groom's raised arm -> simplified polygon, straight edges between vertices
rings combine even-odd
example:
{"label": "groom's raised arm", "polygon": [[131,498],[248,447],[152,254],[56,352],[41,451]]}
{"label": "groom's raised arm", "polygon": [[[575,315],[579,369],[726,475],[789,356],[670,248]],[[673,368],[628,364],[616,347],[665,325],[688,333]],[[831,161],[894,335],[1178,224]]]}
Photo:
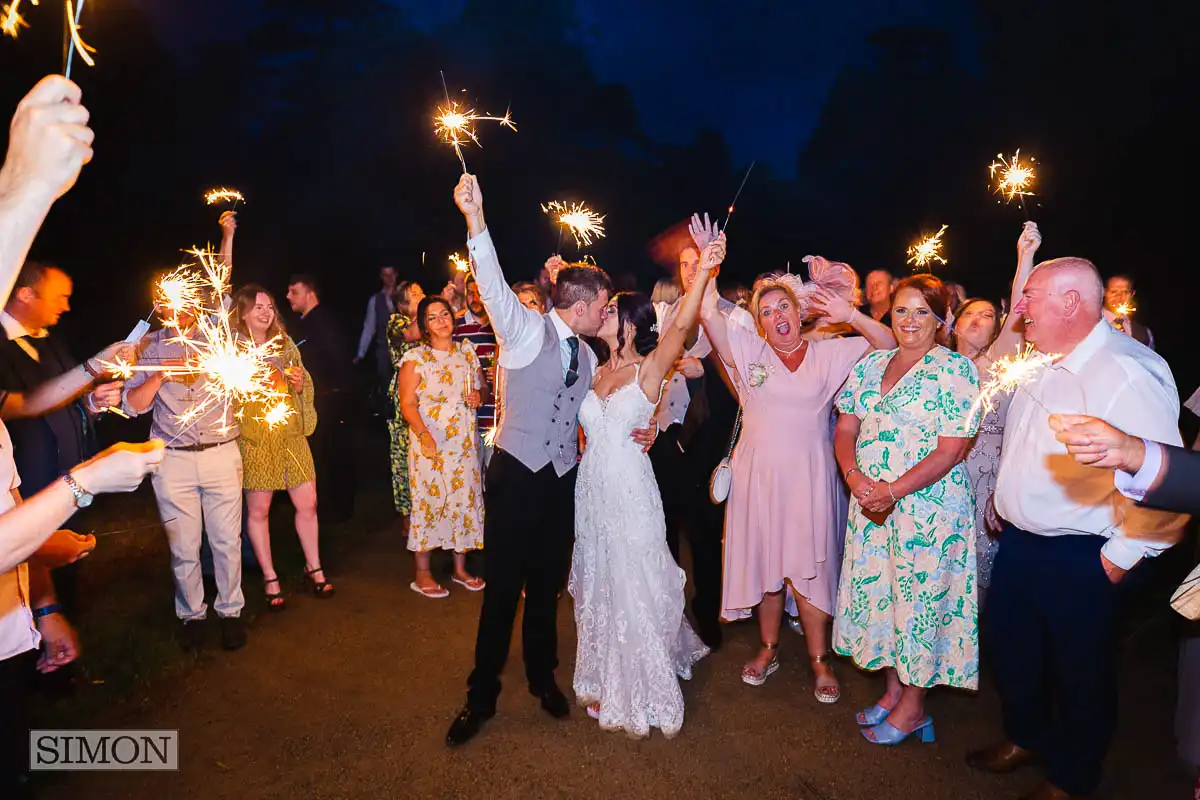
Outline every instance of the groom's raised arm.
{"label": "groom's raised arm", "polygon": [[468,228],[468,250],[481,298],[498,341],[500,366],[511,369],[523,367],[532,362],[540,352],[544,328],[543,315],[522,305],[503,275],[491,236],[486,227],[482,209],[482,196],[477,179],[472,175],[464,174],[460,179],[454,194],[456,204],[466,219]]}

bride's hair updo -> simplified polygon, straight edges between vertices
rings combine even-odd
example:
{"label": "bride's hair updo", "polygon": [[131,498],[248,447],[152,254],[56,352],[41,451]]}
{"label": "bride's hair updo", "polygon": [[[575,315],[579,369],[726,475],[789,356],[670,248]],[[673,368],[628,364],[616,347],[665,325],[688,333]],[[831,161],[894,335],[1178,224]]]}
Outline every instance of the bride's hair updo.
{"label": "bride's hair updo", "polygon": [[645,356],[654,350],[658,343],[659,337],[656,311],[649,297],[644,294],[636,292],[620,292],[614,298],[618,313],[618,329],[617,333],[618,351],[623,350],[626,344],[625,335],[626,322],[634,326],[633,350],[640,356]]}

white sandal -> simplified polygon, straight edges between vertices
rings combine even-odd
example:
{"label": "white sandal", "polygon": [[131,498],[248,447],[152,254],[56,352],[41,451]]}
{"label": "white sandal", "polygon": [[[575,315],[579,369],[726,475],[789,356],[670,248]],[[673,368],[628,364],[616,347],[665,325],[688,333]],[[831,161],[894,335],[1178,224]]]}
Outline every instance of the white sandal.
{"label": "white sandal", "polygon": [[464,581],[455,576],[452,577],[453,582],[463,586],[469,591],[474,592],[482,591],[486,586],[486,582],[481,578],[474,576],[468,580]]}
{"label": "white sandal", "polygon": [[425,597],[433,599],[441,599],[449,596],[449,591],[443,587],[439,585],[434,588],[422,589],[416,581],[409,584],[411,590]]}
{"label": "white sandal", "polygon": [[[741,675],[743,682],[751,686],[762,686],[770,676],[776,672],[779,667],[779,662],[777,652],[760,672],[753,664],[747,664],[743,669]],[[763,647],[770,651],[778,651],[779,642],[771,643],[764,642]]]}

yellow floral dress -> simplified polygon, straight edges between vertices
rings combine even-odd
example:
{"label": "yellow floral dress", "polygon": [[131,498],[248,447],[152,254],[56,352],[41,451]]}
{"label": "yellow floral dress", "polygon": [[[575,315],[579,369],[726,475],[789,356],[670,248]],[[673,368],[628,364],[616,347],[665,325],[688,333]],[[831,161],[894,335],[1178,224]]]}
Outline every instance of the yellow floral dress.
{"label": "yellow floral dress", "polygon": [[463,552],[483,548],[483,497],[476,429],[476,413],[466,406],[465,395],[480,371],[480,363],[472,345],[466,341],[454,343],[449,351],[438,351],[427,345],[421,345],[405,353],[400,362],[401,366],[412,362],[416,369],[418,407],[422,420],[437,443],[437,455],[432,460],[423,455],[417,436],[410,430],[408,473],[412,505],[407,549],[420,552],[441,548]]}
{"label": "yellow floral dress", "polygon": [[276,403],[246,403],[239,410],[240,435],[238,442],[243,462],[243,489],[250,491],[270,491],[287,490],[316,479],[314,465],[307,437],[316,429],[317,417],[313,401],[314,391],[311,376],[304,368],[298,349],[290,337],[285,336],[281,354],[275,364],[281,371],[290,367],[299,367],[303,372],[303,386],[299,393],[292,391],[290,385],[284,402],[289,410],[282,422],[272,427],[266,420],[266,413]]}

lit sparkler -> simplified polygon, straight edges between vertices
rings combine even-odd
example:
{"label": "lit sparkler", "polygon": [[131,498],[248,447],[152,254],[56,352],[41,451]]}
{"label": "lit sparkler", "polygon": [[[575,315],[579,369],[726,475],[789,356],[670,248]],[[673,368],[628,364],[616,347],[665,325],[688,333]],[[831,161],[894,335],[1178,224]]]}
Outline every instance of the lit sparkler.
{"label": "lit sparkler", "polygon": [[259,419],[267,425],[269,429],[274,429],[278,427],[295,415],[295,411],[285,399],[279,399],[267,408]]}
{"label": "lit sparkler", "polygon": [[244,196],[238,190],[223,187],[210,190],[205,195],[205,200],[206,204],[211,205],[223,202],[231,202],[235,207],[238,202],[245,202]]}
{"label": "lit sparkler", "polygon": [[942,236],[948,228],[948,224],[943,224],[940,230],[936,233],[928,236],[908,248],[907,252],[908,258],[907,263],[917,268],[924,268],[928,270],[932,262],[946,264],[947,262],[941,251],[943,243]]}
{"label": "lit sparkler", "polygon": [[435,132],[443,141],[452,144],[465,174],[467,170],[461,147],[469,141],[481,147],[474,128],[475,123],[481,121],[496,121],[503,127],[507,127],[515,132],[517,128],[511,117],[511,110],[507,111],[504,116],[500,117],[477,113],[474,109],[460,109],[457,103],[450,100],[443,72],[442,80],[447,103],[438,109],[435,115]]}
{"label": "lit sparkler", "polygon": [[1029,158],[1022,162],[1019,149],[1007,160],[1003,154],[997,154],[995,161],[989,165],[989,175],[997,181],[993,189],[996,194],[1003,195],[1009,204],[1016,197],[1028,219],[1028,214],[1025,204],[1024,197],[1033,195],[1032,186],[1036,176],[1033,166],[1035,159]]}
{"label": "lit sparkler", "polygon": [[[28,25],[19,13],[19,8],[22,0],[13,0],[12,4],[3,6],[4,19],[0,23],[0,34],[6,35],[16,38],[21,27],[28,27]],[[37,0],[33,0],[33,5],[38,5]]]}
{"label": "lit sparkler", "polygon": [[66,0],[66,11],[71,47],[68,51],[64,73],[65,77],[70,78],[73,56],[77,52],[82,60],[89,66],[94,66],[95,62],[89,54],[97,51],[83,41],[79,34],[79,22],[83,11],[85,0],[80,0],[77,9],[73,9],[71,0]]}
{"label": "lit sparkler", "polygon": [[572,233],[579,249],[591,245],[593,241],[605,237],[606,233],[604,226],[605,215],[601,215],[591,210],[582,202],[568,204],[557,201],[551,201],[540,206],[544,213],[553,214],[556,223]]}
{"label": "lit sparkler", "polygon": [[1117,306],[1114,311],[1117,317],[1124,318],[1128,318],[1136,311],[1136,307],[1129,303],[1125,303]]}
{"label": "lit sparkler", "polygon": [[[995,360],[989,368],[989,379],[983,383],[978,397],[968,413],[972,417],[978,413],[989,413],[997,408],[996,396],[1016,391],[1040,376],[1044,370],[1060,357],[1060,354],[1039,353],[1030,343],[1022,352]],[[1045,410],[1050,413],[1036,396],[1026,390],[1027,394]]]}
{"label": "lit sparkler", "polygon": [[449,261],[455,271],[464,273],[469,272],[470,267],[470,263],[468,259],[464,258],[457,253],[452,253],[449,257]]}

